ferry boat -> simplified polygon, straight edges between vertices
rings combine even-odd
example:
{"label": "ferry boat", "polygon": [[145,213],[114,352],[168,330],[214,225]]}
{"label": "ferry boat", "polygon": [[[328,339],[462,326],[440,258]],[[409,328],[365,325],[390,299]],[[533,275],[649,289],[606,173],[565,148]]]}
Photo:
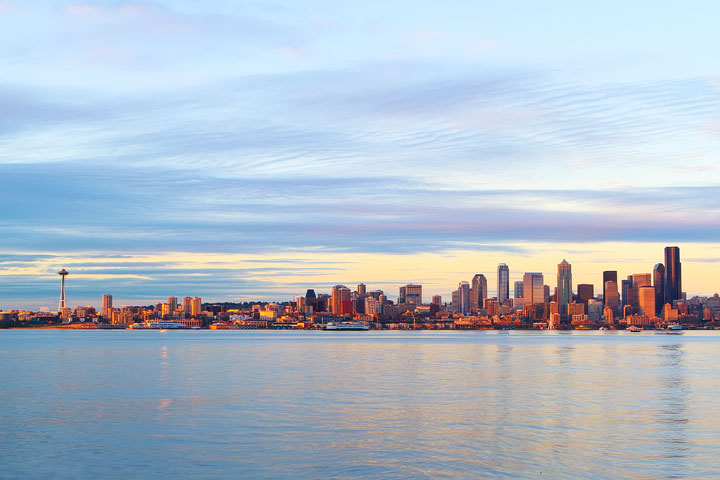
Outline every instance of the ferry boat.
{"label": "ferry boat", "polygon": [[677,323],[672,323],[667,326],[667,330],[676,331],[683,330],[683,326]]}
{"label": "ferry boat", "polygon": [[642,328],[640,328],[634,325],[632,325],[627,328],[627,331],[632,332],[642,332]]}
{"label": "ferry boat", "polygon": [[151,329],[162,329],[160,330],[169,329],[183,329],[188,328],[186,324],[180,322],[164,321],[158,322],[152,322],[149,324]]}
{"label": "ferry boat", "polygon": [[324,326],[324,330],[341,331],[365,331],[369,330],[369,326],[361,322],[346,322],[336,323],[332,322],[334,323],[329,323]]}

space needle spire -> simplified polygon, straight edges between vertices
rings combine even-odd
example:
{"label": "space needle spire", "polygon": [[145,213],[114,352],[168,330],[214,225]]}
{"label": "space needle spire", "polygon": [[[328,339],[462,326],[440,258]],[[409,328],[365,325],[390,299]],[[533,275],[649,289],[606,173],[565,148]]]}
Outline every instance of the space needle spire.
{"label": "space needle spire", "polygon": [[61,310],[66,307],[65,286],[65,279],[66,277],[69,273],[64,269],[57,273],[61,276],[61,294],[59,304],[59,309]]}

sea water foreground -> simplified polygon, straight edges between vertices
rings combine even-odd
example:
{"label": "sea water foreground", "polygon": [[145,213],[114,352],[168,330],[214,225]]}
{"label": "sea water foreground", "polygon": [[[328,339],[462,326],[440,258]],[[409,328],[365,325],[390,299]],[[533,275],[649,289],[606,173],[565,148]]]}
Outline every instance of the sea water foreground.
{"label": "sea water foreground", "polygon": [[330,478],[720,478],[720,332],[684,332],[680,335],[614,332],[415,332],[107,331],[14,330],[0,332],[0,478]]}

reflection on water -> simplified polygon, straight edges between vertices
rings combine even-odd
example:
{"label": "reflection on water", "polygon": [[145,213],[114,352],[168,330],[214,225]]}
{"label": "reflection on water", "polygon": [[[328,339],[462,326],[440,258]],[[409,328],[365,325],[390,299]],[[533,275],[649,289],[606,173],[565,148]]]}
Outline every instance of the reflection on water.
{"label": "reflection on water", "polygon": [[717,402],[720,391],[718,335],[700,332],[677,335],[577,333],[387,332],[102,332],[12,331],[0,333],[0,456],[4,469],[0,477],[161,477],[266,478],[290,477],[409,478],[720,478]]}

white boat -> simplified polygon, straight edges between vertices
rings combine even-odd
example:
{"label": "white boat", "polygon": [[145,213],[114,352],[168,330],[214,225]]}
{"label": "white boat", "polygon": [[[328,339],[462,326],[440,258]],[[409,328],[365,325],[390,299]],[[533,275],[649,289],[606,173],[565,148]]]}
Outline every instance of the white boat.
{"label": "white boat", "polygon": [[149,324],[151,329],[183,329],[188,328],[186,324],[180,322],[164,321],[158,322],[152,322]]}
{"label": "white boat", "polygon": [[632,325],[626,329],[628,330],[626,331],[633,332],[641,332],[642,330],[642,328],[640,328],[634,325]]}
{"label": "white boat", "polygon": [[334,323],[329,323],[324,326],[324,330],[343,331],[364,331],[369,330],[369,326],[361,322],[346,322],[336,323],[332,322]]}

